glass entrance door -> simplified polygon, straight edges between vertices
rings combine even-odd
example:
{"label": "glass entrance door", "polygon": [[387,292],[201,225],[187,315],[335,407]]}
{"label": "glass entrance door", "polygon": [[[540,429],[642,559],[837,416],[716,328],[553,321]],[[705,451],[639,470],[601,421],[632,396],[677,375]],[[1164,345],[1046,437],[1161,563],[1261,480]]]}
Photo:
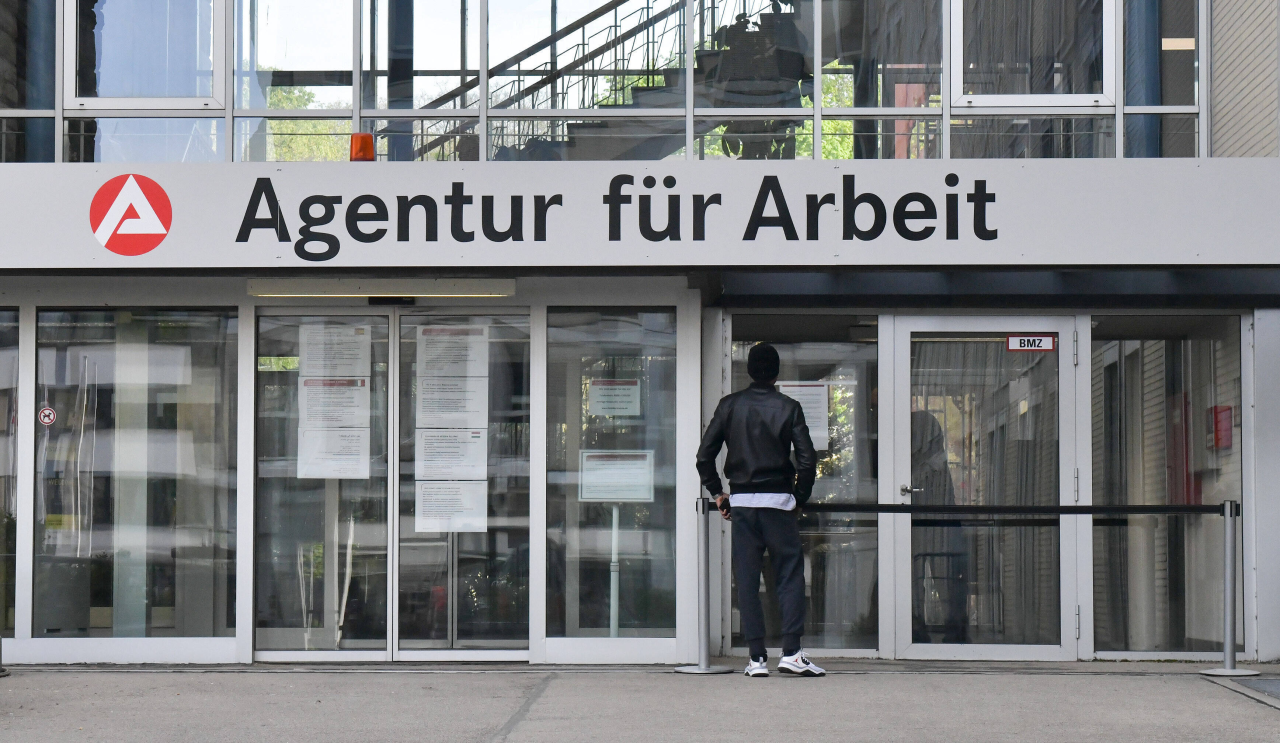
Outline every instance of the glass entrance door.
{"label": "glass entrance door", "polygon": [[478,314],[401,314],[398,319],[397,514],[393,524],[396,634],[395,659],[430,657],[414,651],[450,649],[527,649],[529,640],[529,515],[530,340],[528,315]]}
{"label": "glass entrance door", "polygon": [[343,651],[351,659],[415,659],[428,650],[527,649],[529,637],[529,315],[438,312],[419,310],[350,311],[321,314],[264,314],[258,320],[256,650],[269,653]]}
{"label": "glass entrance door", "polygon": [[[758,342],[769,342],[780,355],[779,391],[801,402],[818,457],[818,470],[812,497],[798,518],[805,553],[806,601],[805,646],[810,649],[875,651],[879,642],[878,522],[876,514],[820,509],[878,502],[879,429],[878,317],[874,315],[827,314],[822,315],[734,313],[732,320],[731,390],[737,392],[751,384],[745,365],[749,350]],[[774,597],[774,576],[767,560],[759,587],[765,608],[766,646],[781,648],[781,620]],[[731,629],[733,646],[744,649],[735,590],[731,591]]]}
{"label": "glass entrance door", "polygon": [[[899,658],[1065,659],[1076,658],[1077,620],[1074,561],[1075,517],[1033,512],[1035,508],[1075,503],[1075,381],[1074,320],[1070,318],[898,318],[895,326],[895,471],[898,502],[939,507],[938,511],[895,515],[897,640]],[[1002,507],[999,513],[962,512],[956,506]]]}

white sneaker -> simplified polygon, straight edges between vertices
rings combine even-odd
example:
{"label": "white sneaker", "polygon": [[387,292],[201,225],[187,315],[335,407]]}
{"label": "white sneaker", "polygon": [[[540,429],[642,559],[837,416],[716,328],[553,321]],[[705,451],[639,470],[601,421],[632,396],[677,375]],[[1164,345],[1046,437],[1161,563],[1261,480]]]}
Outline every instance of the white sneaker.
{"label": "white sneaker", "polygon": [[810,661],[802,650],[793,655],[783,657],[779,660],[778,671],[785,674],[792,674],[809,677],[818,677],[825,676],[825,670],[817,666]]}
{"label": "white sneaker", "polygon": [[758,661],[754,659],[750,659],[744,671],[744,675],[748,677],[767,677],[770,673],[767,665],[767,661]]}

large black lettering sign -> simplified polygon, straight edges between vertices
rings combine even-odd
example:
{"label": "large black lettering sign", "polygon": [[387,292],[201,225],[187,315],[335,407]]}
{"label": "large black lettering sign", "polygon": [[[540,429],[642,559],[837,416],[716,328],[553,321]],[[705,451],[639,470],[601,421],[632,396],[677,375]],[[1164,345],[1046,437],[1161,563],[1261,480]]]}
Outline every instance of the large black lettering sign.
{"label": "large black lettering sign", "polygon": [[[723,193],[679,193],[675,176],[643,176],[638,187],[635,175],[613,175],[600,201],[606,209],[607,232],[595,238],[613,242],[639,237],[647,242],[725,240],[755,241],[765,235],[776,235],[789,242],[802,240],[796,219],[803,215],[804,241],[875,241],[890,233],[913,243],[932,239],[959,240],[965,231],[983,242],[998,239],[998,230],[990,224],[989,206],[997,202],[985,179],[975,179],[964,196],[969,208],[962,215],[958,175],[946,174],[941,217],[935,196],[920,190],[886,196],[865,187],[854,174],[841,175],[839,192],[788,194],[779,175],[763,175],[741,233],[708,236],[708,210],[725,207]],[[312,194],[300,200],[297,212],[300,225],[293,250],[300,259],[315,262],[330,260],[339,254],[343,241],[331,226],[344,206],[345,233],[355,243],[439,241],[440,217],[435,194],[397,195],[388,199],[365,193],[345,201],[342,195]],[[480,233],[486,243],[524,242],[529,221],[534,242],[546,242],[552,207],[567,207],[563,194],[514,194],[502,199],[494,195],[480,194]],[[255,180],[235,241],[248,242],[259,229],[268,232],[278,242],[292,241],[284,210],[269,177]],[[448,212],[448,236],[455,243],[475,243],[478,231],[466,228],[477,200],[464,181],[451,181],[449,192],[438,195]],[[822,208],[839,211],[839,235],[822,233]],[[577,227],[585,221],[567,212],[558,212]],[[689,234],[682,229],[686,205],[692,228]],[[524,208],[531,201],[531,213]]]}

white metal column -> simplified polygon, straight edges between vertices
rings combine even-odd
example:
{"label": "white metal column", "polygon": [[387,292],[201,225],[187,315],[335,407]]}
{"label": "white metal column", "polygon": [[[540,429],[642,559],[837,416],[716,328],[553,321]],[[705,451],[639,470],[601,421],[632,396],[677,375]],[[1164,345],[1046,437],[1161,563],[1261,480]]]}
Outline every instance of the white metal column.
{"label": "white metal column", "polygon": [[547,568],[547,305],[543,302],[530,307],[530,430],[529,579],[529,663],[546,663]]}
{"label": "white metal column", "polygon": [[256,310],[254,305],[246,303],[239,306],[237,325],[237,391],[236,432],[237,438],[236,543],[236,641],[235,658],[237,663],[252,663],[254,644],[254,610],[255,582],[254,578],[256,457],[255,452],[256,412]]}

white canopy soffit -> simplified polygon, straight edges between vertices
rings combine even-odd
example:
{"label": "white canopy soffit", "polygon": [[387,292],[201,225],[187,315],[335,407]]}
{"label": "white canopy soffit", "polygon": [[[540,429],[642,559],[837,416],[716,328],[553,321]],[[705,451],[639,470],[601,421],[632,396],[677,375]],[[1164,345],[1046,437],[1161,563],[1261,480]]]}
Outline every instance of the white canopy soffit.
{"label": "white canopy soffit", "polygon": [[1002,266],[1280,264],[1280,160],[1259,158],[1192,160],[895,161],[505,163],[330,163],[175,165],[6,164],[0,184],[0,269],[167,268],[722,266]]}

